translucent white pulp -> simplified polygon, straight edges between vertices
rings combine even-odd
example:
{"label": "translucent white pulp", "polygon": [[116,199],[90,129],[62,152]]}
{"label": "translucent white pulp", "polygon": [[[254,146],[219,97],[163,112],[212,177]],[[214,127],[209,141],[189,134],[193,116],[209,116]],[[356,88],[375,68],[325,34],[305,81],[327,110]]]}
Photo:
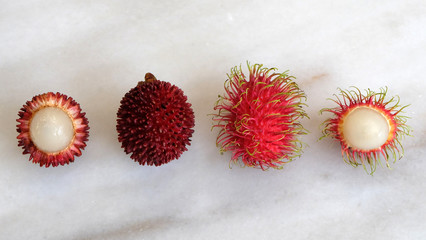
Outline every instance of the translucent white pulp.
{"label": "translucent white pulp", "polygon": [[344,118],[343,125],[343,136],[345,140],[349,146],[361,150],[369,150],[376,149],[380,147],[387,141],[389,134],[390,129],[389,124],[386,118],[379,111],[366,107],[358,107],[353,110]]}
{"label": "translucent white pulp", "polygon": [[30,123],[30,135],[33,142],[37,147],[39,149],[45,152],[50,153],[58,152],[66,148],[71,142],[74,136],[74,129],[72,121],[68,114],[61,109],[56,107],[46,107],[36,112],[33,117]]}

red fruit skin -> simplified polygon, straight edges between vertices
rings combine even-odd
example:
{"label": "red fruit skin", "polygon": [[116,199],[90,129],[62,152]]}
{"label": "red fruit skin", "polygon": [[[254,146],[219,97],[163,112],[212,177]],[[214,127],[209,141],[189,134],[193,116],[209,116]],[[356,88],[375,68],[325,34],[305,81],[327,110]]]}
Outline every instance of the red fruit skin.
{"label": "red fruit skin", "polygon": [[226,94],[220,98],[214,109],[219,113],[214,115],[213,120],[217,122],[214,127],[221,128],[216,142],[223,152],[228,150],[232,152],[231,162],[237,162],[240,158],[244,165],[261,169],[276,168],[282,168],[285,163],[300,155],[303,145],[297,138],[301,134],[306,134],[306,131],[299,122],[299,118],[308,117],[302,108],[301,99],[307,98],[290,76],[285,73],[272,73],[274,69],[268,69],[256,64],[252,68],[249,64],[249,79],[236,67],[232,69],[225,86]]}
{"label": "red fruit skin", "polygon": [[117,113],[117,123],[118,139],[127,154],[131,154],[130,157],[141,165],[152,165],[159,166],[169,162],[180,157],[190,143],[195,123],[193,110],[182,90],[176,86],[164,81],[148,79],[140,83],[126,94],[121,101],[121,105]]}
{"label": "red fruit skin", "polygon": [[[89,122],[85,115],[85,113],[81,111],[80,105],[72,98],[64,94],[49,92],[32,97],[32,101],[27,101],[18,114],[19,118],[17,127],[17,131],[19,134],[17,137],[18,141],[18,145],[24,149],[23,154],[30,154],[29,160],[40,165],[40,167],[45,166],[46,168],[50,166],[55,167],[67,164],[74,161],[74,156],[81,156],[81,150],[85,148],[88,140],[90,127],[88,126]],[[68,114],[72,120],[74,127],[74,137],[68,148],[56,153],[45,153],[37,148],[31,139],[30,132],[29,132],[31,120],[35,112],[45,107],[55,107],[60,108]]]}
{"label": "red fruit skin", "polygon": [[[388,168],[390,168],[389,159],[394,159],[394,162],[404,156],[404,150],[401,141],[406,136],[410,136],[411,129],[406,123],[408,118],[401,115],[401,111],[410,105],[401,106],[399,97],[395,96],[386,101],[388,89],[387,87],[380,89],[380,93],[367,89],[363,94],[360,89],[353,87],[351,89],[345,90],[339,88],[340,94],[335,95],[336,99],[331,99],[337,106],[333,108],[323,108],[320,113],[328,112],[333,114],[333,117],[329,118],[322,123],[323,129],[322,131],[323,135],[320,139],[330,137],[338,141],[341,145],[342,158],[349,164],[355,167],[362,164],[367,173],[372,174],[375,172],[378,161],[380,164],[380,158],[384,159]],[[382,146],[376,149],[368,150],[356,149],[349,146],[343,135],[343,123],[346,116],[354,109],[360,107],[366,107],[380,112],[387,120],[390,132],[387,140]]]}

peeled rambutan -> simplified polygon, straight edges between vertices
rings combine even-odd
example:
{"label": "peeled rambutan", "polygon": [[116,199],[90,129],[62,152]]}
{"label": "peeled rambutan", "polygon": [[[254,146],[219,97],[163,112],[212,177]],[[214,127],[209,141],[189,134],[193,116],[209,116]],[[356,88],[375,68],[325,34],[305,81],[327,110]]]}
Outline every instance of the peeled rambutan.
{"label": "peeled rambutan", "polygon": [[44,167],[63,165],[74,161],[74,156],[81,156],[81,149],[85,148],[89,135],[88,130],[89,130],[88,121],[83,112],[81,112],[80,105],[71,98],[59,93],[48,92],[34,97],[23,106],[18,114],[19,116],[17,130],[19,134],[17,138],[19,143],[18,146],[22,146],[24,150],[23,154],[30,154],[30,159],[33,163],[37,163]]}
{"label": "peeled rambutan", "polygon": [[304,93],[287,73],[276,73],[274,68],[264,68],[258,64],[252,66],[248,63],[249,75],[248,79],[243,73],[240,66],[232,68],[225,85],[225,94],[219,98],[214,109],[219,111],[213,116],[214,126],[220,129],[216,144],[221,148],[222,153],[228,150],[232,152],[231,162],[236,163],[240,159],[244,165],[261,169],[276,168],[282,168],[284,164],[301,155],[304,144],[298,139],[299,135],[308,133],[301,124],[300,119],[307,116],[303,108],[306,97]]}
{"label": "peeled rambutan", "polygon": [[139,82],[137,86],[126,93],[122,100],[117,113],[117,130],[119,135],[118,140],[122,143],[122,147],[126,154],[132,153],[130,157],[141,165],[152,165],[159,166],[169,162],[180,157],[190,143],[193,132],[194,122],[194,113],[191,107],[191,104],[187,102],[187,98],[182,90],[176,86],[168,82],[157,80],[151,73],[147,73],[143,82]]}
{"label": "peeled rambutan", "polygon": [[[373,174],[376,169],[377,162],[380,162],[380,158],[384,159],[388,168],[390,168],[389,159],[393,158],[394,162],[403,157],[403,148],[401,142],[403,137],[410,134],[410,128],[406,125],[407,117],[401,115],[402,110],[409,105],[403,106],[399,105],[400,100],[398,96],[393,97],[389,100],[385,100],[387,93],[387,88],[381,88],[379,93],[367,89],[364,94],[357,88],[353,87],[353,90],[344,90],[340,89],[340,97],[336,95],[336,99],[329,99],[339,105],[333,108],[323,108],[320,113],[327,112],[332,113],[334,116],[324,121],[323,126],[323,137],[331,137],[340,142],[341,146],[342,155],[345,161],[355,167],[361,164],[368,173]],[[367,169],[366,165],[370,166]]]}

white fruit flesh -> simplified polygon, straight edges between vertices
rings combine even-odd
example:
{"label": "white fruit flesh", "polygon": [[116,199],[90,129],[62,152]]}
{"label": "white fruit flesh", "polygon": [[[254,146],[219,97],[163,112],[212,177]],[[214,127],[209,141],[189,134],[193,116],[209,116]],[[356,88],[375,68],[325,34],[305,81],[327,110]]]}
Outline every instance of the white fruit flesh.
{"label": "white fruit flesh", "polygon": [[61,109],[56,107],[46,107],[36,112],[33,117],[30,123],[30,135],[33,142],[37,147],[39,149],[47,153],[53,153],[61,151],[68,147],[72,140],[74,136],[74,129],[72,121],[68,114]]}
{"label": "white fruit flesh", "polygon": [[380,147],[387,141],[389,134],[390,129],[389,124],[385,116],[378,111],[374,109],[366,107],[358,107],[353,110],[344,118],[342,131],[343,133],[343,137],[346,142],[350,147],[355,148],[359,150],[369,150],[376,149]]}

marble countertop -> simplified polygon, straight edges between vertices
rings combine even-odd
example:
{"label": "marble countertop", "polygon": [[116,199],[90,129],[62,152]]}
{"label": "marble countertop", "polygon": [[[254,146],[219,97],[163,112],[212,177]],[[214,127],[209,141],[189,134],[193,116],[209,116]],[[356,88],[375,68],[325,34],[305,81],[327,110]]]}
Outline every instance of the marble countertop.
{"label": "marble countertop", "polygon": [[[30,0],[26,1],[2,1],[0,12],[0,158],[0,239],[426,239],[426,128],[424,123],[426,118],[426,84],[424,71],[426,64],[426,2],[422,0],[362,1],[268,1],[112,1],[51,1]],[[306,94],[310,119],[302,121],[311,134],[301,137],[309,146],[301,157],[286,165],[283,170],[264,171],[236,166],[229,167],[230,153],[220,154],[215,144],[217,130],[211,131],[213,107],[218,95],[224,93],[223,84],[230,69],[247,61],[290,71]],[[361,168],[353,168],[342,161],[339,144],[329,139],[318,141],[321,134],[319,125],[327,116],[318,114],[319,109],[333,105],[326,98],[349,86],[375,90],[388,85],[390,95],[400,95],[402,104],[412,104],[406,111],[414,135],[403,140],[406,155],[389,169],[380,166],[372,177]],[[121,98],[144,77],[145,72],[152,72],[160,79],[175,84],[184,90],[195,111],[196,125],[191,145],[181,158],[161,167],[138,166],[120,147],[115,128],[117,111]],[[16,118],[20,107],[35,95],[49,91],[58,91],[71,96],[80,103],[90,122],[90,139],[83,155],[70,165],[47,169],[31,163],[17,145]]]}

